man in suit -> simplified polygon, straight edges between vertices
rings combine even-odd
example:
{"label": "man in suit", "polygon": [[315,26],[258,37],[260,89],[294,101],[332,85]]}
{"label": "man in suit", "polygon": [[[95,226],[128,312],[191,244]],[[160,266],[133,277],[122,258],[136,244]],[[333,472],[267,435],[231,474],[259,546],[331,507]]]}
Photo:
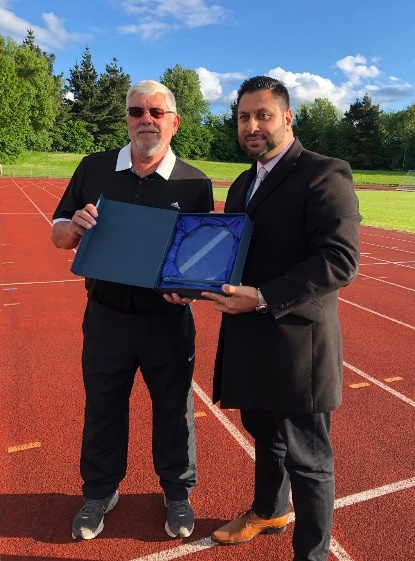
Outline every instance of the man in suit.
{"label": "man in suit", "polygon": [[[293,536],[294,561],[323,561],[327,559],[330,541],[334,504],[334,480],[333,453],[329,435],[332,411],[341,405],[342,367],[342,344],[338,313],[338,290],[353,281],[358,269],[358,227],[361,220],[350,167],[345,161],[327,157],[305,150],[293,133],[288,91],[280,81],[264,76],[258,76],[245,81],[238,92],[237,103],[239,144],[255,161],[251,168],[240,175],[230,188],[225,206],[226,213],[246,212],[255,225],[240,286],[225,285],[221,288],[226,295],[207,293],[202,294],[215,302],[215,309],[223,313],[214,374],[214,402],[221,400],[221,408],[240,408],[243,426],[254,437],[256,458],[254,497],[251,508],[243,517],[230,522],[213,533],[212,539],[219,544],[239,544],[250,540],[260,533],[279,533],[285,530],[288,521],[290,486],[296,518]],[[260,185],[254,180],[263,166],[266,173]]]}

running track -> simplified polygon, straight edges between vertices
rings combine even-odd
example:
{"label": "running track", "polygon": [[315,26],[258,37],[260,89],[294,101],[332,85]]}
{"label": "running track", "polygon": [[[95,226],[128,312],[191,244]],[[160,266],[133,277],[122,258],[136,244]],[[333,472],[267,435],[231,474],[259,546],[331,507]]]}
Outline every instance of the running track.
{"label": "running track", "polygon": [[[83,397],[80,368],[81,322],[86,298],[82,280],[69,272],[74,252],[55,249],[50,241],[51,217],[66,184],[64,180],[0,178],[0,513],[0,561],[164,561],[183,558],[190,561],[291,561],[292,523],[281,536],[260,536],[248,544],[232,547],[214,546],[208,537],[213,529],[250,507],[254,464],[252,442],[242,430],[237,411],[217,409],[209,400],[219,316],[208,302],[199,301],[193,306],[198,330],[194,383],[199,475],[199,485],[191,497],[197,518],[195,530],[189,540],[172,540],[164,532],[165,511],[161,492],[152,468],[150,449],[150,403],[145,386],[138,374],[131,401],[131,425],[129,471],[120,489],[120,503],[106,518],[104,533],[92,541],[73,542],[70,531],[72,517],[81,506],[78,461],[82,425]],[[344,404],[334,415],[333,441],[336,455],[336,509],[329,561],[415,561],[415,464],[414,441],[415,407],[415,235],[361,227],[361,268],[356,282],[341,291],[340,309],[344,338]]]}

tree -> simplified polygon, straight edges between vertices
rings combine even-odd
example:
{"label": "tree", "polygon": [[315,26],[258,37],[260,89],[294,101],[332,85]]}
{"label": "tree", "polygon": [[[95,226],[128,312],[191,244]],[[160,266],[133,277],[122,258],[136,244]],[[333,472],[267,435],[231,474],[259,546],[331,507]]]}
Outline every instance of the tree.
{"label": "tree", "polygon": [[299,137],[305,148],[323,154],[330,156],[335,156],[338,138],[339,125],[342,118],[342,112],[327,99],[318,98],[311,102],[307,102],[297,107],[295,114],[293,127],[295,135]]}
{"label": "tree", "polygon": [[352,168],[359,169],[379,169],[384,163],[382,137],[380,126],[381,112],[378,105],[373,105],[370,97],[366,93],[361,101],[358,100],[350,106],[343,119],[344,127],[344,135],[346,144],[347,158]]}
{"label": "tree", "polygon": [[209,114],[209,103],[204,100],[200,87],[200,82],[196,71],[190,69],[186,69],[177,64],[173,69],[167,69],[159,81],[166,86],[174,93],[176,100],[178,113],[181,115],[181,124],[177,133],[172,140],[172,146],[177,155],[183,158],[194,158],[194,155],[199,155],[196,159],[203,159],[208,157],[210,145],[211,136],[205,127],[203,126]]}
{"label": "tree", "polygon": [[160,81],[174,93],[176,100],[178,112],[180,115],[184,116],[192,122],[201,125],[209,113],[209,102],[205,101],[201,91],[199,78],[197,72],[194,70],[184,68],[180,65],[176,65],[173,69],[168,68],[161,77]]}
{"label": "tree", "polygon": [[130,76],[124,73],[122,68],[118,66],[117,58],[113,58],[112,64],[107,64],[105,73],[101,74],[97,84],[99,105],[98,123],[98,131],[95,138],[97,148],[103,150],[122,146],[128,142],[128,136],[125,118],[126,114],[126,106],[125,102],[126,94],[131,84]]}
{"label": "tree", "polygon": [[94,150],[105,150],[123,145],[129,142],[125,120],[125,97],[130,85],[130,78],[118,65],[117,59],[113,58],[112,63],[106,65],[105,71],[99,77],[92,61],[92,54],[86,45],[80,65],[76,64],[70,71],[69,90],[73,97],[73,101],[69,102],[72,119],[82,121],[94,139]]}
{"label": "tree", "polygon": [[60,86],[59,81],[53,74],[53,55],[48,56],[35,46],[33,33],[29,33],[21,47],[16,50],[15,55],[16,72],[21,82],[21,86],[25,91],[29,104],[28,108],[29,126],[27,131],[26,144],[27,149],[43,151],[50,149],[52,142],[52,132],[59,109],[58,103]]}
{"label": "tree", "polygon": [[81,153],[89,153],[95,150],[95,141],[93,135],[88,130],[87,124],[83,121],[79,119],[73,120],[71,118],[63,122],[61,122],[54,135],[53,148],[54,150],[62,152]]}
{"label": "tree", "polygon": [[82,59],[79,66],[77,62],[72,70],[70,68],[69,91],[73,97],[71,105],[71,112],[75,119],[81,120],[85,122],[89,132],[94,136],[99,129],[97,115],[97,111],[99,112],[98,88],[97,84],[98,74],[92,62],[92,55],[87,45],[82,55]]}
{"label": "tree", "polygon": [[20,46],[10,39],[6,42],[1,36],[2,69],[1,78],[3,92],[1,96],[2,106],[0,113],[4,128],[2,139],[4,146],[1,152],[6,152],[11,157],[15,156],[25,148],[35,150],[49,150],[52,142],[51,135],[59,105],[58,101],[59,83],[56,77],[51,74],[53,55],[47,56],[34,45],[34,36],[31,31]]}
{"label": "tree", "polygon": [[26,144],[26,132],[30,126],[29,121],[29,106],[28,99],[25,94],[25,88],[21,86],[21,82],[17,73],[15,61],[15,54],[19,47],[12,39],[6,40],[0,35],[0,97],[1,101],[0,106],[0,163],[7,163],[12,162],[20,155],[24,152]]}
{"label": "tree", "polygon": [[241,149],[238,142],[237,127],[233,122],[234,120],[231,114],[226,113],[223,115],[211,115],[207,118],[205,126],[211,131],[212,137],[208,159],[214,161],[233,162],[248,161],[248,157]]}
{"label": "tree", "polygon": [[27,34],[22,43],[22,46],[27,48],[32,51],[38,56],[43,56],[47,60],[49,68],[49,72],[52,76],[53,72],[53,65],[55,61],[55,55],[50,53],[49,54],[41,50],[39,46],[35,42],[35,36],[33,30],[29,28],[27,31]]}
{"label": "tree", "polygon": [[386,167],[393,169],[409,170],[415,168],[415,103],[405,109],[400,111],[382,115],[381,124],[382,133],[384,137],[386,158]]}
{"label": "tree", "polygon": [[186,116],[182,116],[178,133],[173,138],[171,143],[173,151],[181,158],[196,160],[206,160],[209,154],[210,146],[212,139],[211,133],[207,127],[196,124],[190,121]]}

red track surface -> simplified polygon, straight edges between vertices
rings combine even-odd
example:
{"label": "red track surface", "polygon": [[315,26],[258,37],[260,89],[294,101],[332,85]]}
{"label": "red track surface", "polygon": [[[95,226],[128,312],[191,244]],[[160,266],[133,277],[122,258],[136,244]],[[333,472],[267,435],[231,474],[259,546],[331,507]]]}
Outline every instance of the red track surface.
{"label": "red track surface", "polygon": [[[195,379],[196,426],[198,441],[199,485],[191,497],[197,518],[195,530],[189,540],[170,540],[164,532],[165,507],[153,468],[150,451],[150,403],[145,386],[138,374],[131,401],[131,431],[129,471],[121,486],[120,504],[105,519],[105,531],[92,541],[73,542],[70,530],[72,518],[81,505],[78,464],[83,412],[83,396],[80,367],[81,321],[86,298],[82,280],[69,273],[73,252],[55,249],[50,241],[51,217],[67,181],[0,178],[0,402],[0,561],[74,560],[79,561],[164,561],[172,559],[262,561],[291,561],[292,523],[281,536],[260,536],[248,544],[232,547],[215,547],[208,537],[212,530],[249,507],[252,495],[254,461],[252,443],[241,427],[237,411],[221,411],[210,403],[211,380],[219,317],[208,302],[197,301],[193,307],[198,328]],[[340,311],[344,337],[344,404],[334,415],[333,441],[336,454],[337,496],[330,561],[415,561],[415,464],[414,441],[415,407],[415,235],[361,227],[362,260],[358,280],[341,291]]]}

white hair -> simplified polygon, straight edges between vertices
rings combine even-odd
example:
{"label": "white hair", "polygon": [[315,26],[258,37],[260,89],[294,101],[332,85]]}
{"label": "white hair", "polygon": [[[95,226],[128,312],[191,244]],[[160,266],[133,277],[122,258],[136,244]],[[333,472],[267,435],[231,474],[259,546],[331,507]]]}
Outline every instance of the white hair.
{"label": "white hair", "polygon": [[169,88],[168,88],[163,84],[159,82],[151,80],[144,80],[137,83],[131,86],[127,92],[126,97],[126,108],[128,111],[129,104],[129,100],[134,93],[141,94],[146,96],[150,96],[159,93],[164,94],[167,106],[169,111],[177,112],[176,101],[174,95]]}

